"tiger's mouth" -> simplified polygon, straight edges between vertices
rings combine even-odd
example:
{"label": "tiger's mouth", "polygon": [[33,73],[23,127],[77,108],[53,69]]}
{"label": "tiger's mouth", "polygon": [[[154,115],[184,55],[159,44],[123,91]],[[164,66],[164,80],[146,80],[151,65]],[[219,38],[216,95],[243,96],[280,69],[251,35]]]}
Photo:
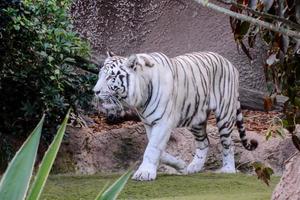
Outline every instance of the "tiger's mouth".
{"label": "tiger's mouth", "polygon": [[110,94],[102,94],[100,95],[96,95],[96,96],[93,101],[97,109],[98,110],[102,113],[106,114],[109,112],[116,112],[116,113],[121,111],[125,109],[124,108],[122,104],[118,98],[117,97]]}
{"label": "tiger's mouth", "polygon": [[105,99],[96,98],[96,102],[95,106],[98,112],[99,115],[100,113],[105,116],[106,122],[106,123],[110,124],[114,124],[121,123],[125,115],[125,111],[124,108],[121,103],[116,100],[115,98],[111,97],[105,97]]}
{"label": "tiger's mouth", "polygon": [[100,100],[105,101],[109,101],[109,100],[111,97],[111,95],[107,94],[98,94],[100,95],[96,95]]}

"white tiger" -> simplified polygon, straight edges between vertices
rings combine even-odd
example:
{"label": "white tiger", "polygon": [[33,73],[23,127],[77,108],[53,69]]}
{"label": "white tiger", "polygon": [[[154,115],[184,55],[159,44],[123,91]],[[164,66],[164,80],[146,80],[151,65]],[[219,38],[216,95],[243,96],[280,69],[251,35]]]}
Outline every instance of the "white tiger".
{"label": "white tiger", "polygon": [[[157,177],[157,169],[160,160],[165,163],[187,173],[195,173],[200,171],[204,165],[209,147],[209,143],[206,131],[207,118],[211,110],[214,111],[217,121],[217,125],[219,130],[221,143],[223,147],[223,165],[219,172],[228,173],[235,173],[234,151],[231,138],[231,134],[236,123],[243,146],[248,150],[253,150],[257,147],[257,143],[254,139],[249,142],[246,138],[242,115],[240,106],[238,89],[239,87],[239,75],[237,70],[228,60],[216,53],[208,52],[200,52],[187,54],[173,58],[169,58],[165,55],[161,53],[139,54],[134,54],[127,58],[114,55],[110,53],[101,67],[98,81],[93,90],[100,99],[111,102],[119,106],[126,104],[135,107],[145,127],[149,141],[145,151],[142,163],[134,174],[132,179],[144,181],[153,180]],[[170,137],[171,131],[177,127],[188,127],[195,137],[196,146],[195,155],[191,163],[186,167],[185,162],[165,152],[166,145]]]}

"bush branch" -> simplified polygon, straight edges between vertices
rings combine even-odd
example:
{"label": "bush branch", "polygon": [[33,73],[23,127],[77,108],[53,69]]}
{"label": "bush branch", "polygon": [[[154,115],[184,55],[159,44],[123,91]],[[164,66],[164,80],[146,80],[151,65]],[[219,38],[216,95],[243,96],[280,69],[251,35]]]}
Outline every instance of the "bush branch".
{"label": "bush branch", "polygon": [[248,22],[273,31],[281,33],[288,36],[300,39],[300,32],[295,31],[281,27],[276,26],[273,24],[256,19],[252,17],[247,16],[243,14],[237,13],[227,9],[219,6],[212,3],[208,2],[208,0],[194,0],[198,3],[203,5],[204,6],[216,11],[230,16],[234,18]]}
{"label": "bush branch", "polygon": [[90,73],[97,74],[98,74],[99,70],[98,72],[98,69],[88,67],[89,64],[93,64],[96,65],[98,64],[90,60],[88,60],[84,58],[79,56],[75,56],[74,58],[76,63],[74,66]]}
{"label": "bush branch", "polygon": [[221,2],[225,4],[229,4],[237,7],[238,8],[245,10],[257,16],[263,17],[263,18],[267,19],[276,20],[281,22],[291,27],[291,28],[295,28],[298,32],[300,29],[300,25],[284,18],[280,17],[276,15],[274,15],[267,13],[261,12],[251,9],[251,8],[238,3],[236,1],[230,0],[218,0]]}

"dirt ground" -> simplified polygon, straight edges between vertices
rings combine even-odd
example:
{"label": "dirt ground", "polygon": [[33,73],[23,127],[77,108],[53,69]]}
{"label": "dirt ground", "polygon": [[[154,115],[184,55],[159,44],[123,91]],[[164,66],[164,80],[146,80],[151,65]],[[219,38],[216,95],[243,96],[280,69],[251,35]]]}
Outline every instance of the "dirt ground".
{"label": "dirt ground", "polygon": [[[278,124],[277,122],[276,124],[277,119],[281,117],[282,113],[275,111],[271,111],[267,112],[259,111],[243,110],[244,122],[247,131],[255,131],[259,133],[264,134],[274,125]],[[125,128],[142,122],[132,121],[123,121],[122,123],[114,124],[110,124],[108,123],[103,115],[97,115],[96,114],[89,116],[93,119],[94,123],[94,124],[89,127],[94,131],[92,132],[103,132],[115,129]],[[208,121],[211,125],[215,126],[215,118],[213,114],[211,114]]]}

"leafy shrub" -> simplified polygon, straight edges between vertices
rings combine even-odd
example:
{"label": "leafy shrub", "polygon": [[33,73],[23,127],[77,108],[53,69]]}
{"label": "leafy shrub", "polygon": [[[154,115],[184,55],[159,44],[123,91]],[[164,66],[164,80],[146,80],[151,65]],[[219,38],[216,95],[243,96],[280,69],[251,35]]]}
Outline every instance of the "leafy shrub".
{"label": "leafy shrub", "polygon": [[[69,0],[25,0],[21,2],[13,0],[9,0],[5,1],[1,0],[0,6],[0,75],[0,134],[2,138],[0,142],[0,147],[7,146],[4,141],[10,141],[11,137],[18,138],[25,138],[29,130],[31,130],[41,116],[37,113],[46,113],[45,126],[47,130],[41,137],[45,140],[49,140],[52,136],[56,127],[61,120],[68,107],[77,107],[86,108],[92,96],[91,89],[96,77],[77,68],[78,64],[76,58],[88,58],[90,50],[88,43],[83,41],[76,33],[72,32],[72,26],[70,17],[68,13],[70,2]],[[10,152],[0,152],[3,156]],[[2,156],[2,161],[10,158]],[[2,149],[1,150],[7,151],[10,149]],[[87,67],[94,67],[87,64]]]}

